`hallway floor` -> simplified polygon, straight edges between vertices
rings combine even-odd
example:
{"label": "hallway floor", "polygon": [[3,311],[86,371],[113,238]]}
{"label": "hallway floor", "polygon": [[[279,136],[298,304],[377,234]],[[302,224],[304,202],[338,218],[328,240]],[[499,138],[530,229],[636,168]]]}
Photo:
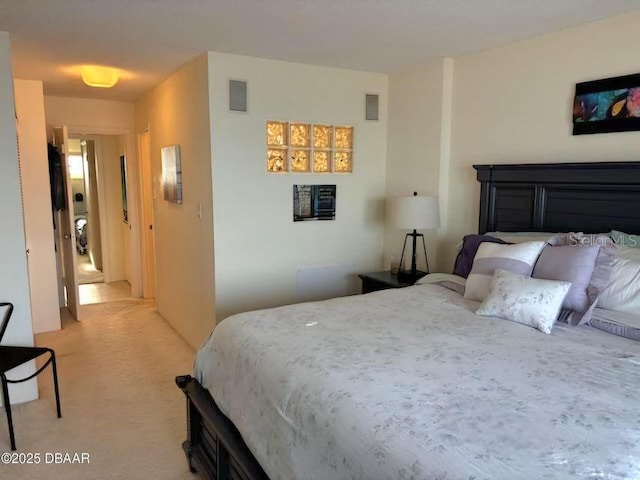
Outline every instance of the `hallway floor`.
{"label": "hallway floor", "polygon": [[79,301],[80,305],[85,305],[101,303],[127,299],[131,297],[131,285],[126,281],[120,281],[107,284],[105,283],[96,283],[81,285],[78,286],[79,294]]}
{"label": "hallway floor", "polygon": [[104,275],[102,271],[96,269],[92,263],[88,254],[82,255],[77,254],[77,268],[78,282],[80,285],[87,284],[98,283],[104,281]]}
{"label": "hallway floor", "polygon": [[[57,352],[63,418],[56,419],[54,396],[50,369],[38,376],[40,400],[14,406],[13,412],[18,452],[40,453],[43,457],[47,452],[90,453],[90,464],[78,465],[0,465],[0,477],[15,480],[127,479],[144,478],[175,480],[197,478],[189,473],[181,444],[186,438],[185,399],[174,383],[174,376],[192,372],[194,352],[155,311],[151,301],[129,299],[121,301],[85,306],[83,322],[67,322],[64,330],[36,336],[36,344],[53,348]],[[0,452],[9,451],[8,432],[3,411],[0,417]]]}

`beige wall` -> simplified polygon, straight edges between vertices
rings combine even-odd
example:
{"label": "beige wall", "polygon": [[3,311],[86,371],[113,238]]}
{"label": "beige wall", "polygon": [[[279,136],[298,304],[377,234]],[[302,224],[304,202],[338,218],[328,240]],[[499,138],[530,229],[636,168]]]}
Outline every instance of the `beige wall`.
{"label": "beige wall", "polygon": [[104,193],[104,208],[99,211],[102,224],[101,232],[104,238],[102,251],[103,255],[107,255],[108,259],[103,258],[103,265],[107,260],[109,265],[108,278],[104,277],[106,282],[113,282],[127,279],[125,242],[123,235],[123,229],[126,225],[123,220],[122,207],[122,196],[120,161],[120,156],[123,155],[121,137],[112,135],[104,135],[99,138],[98,170],[102,175],[101,181]]}
{"label": "beige wall", "polygon": [[[156,300],[158,312],[196,349],[215,325],[214,298],[213,226],[211,167],[211,144],[210,140],[207,55],[204,55],[189,63],[142,97],[136,104],[136,131],[141,132],[149,127],[154,181],[156,276]],[[162,199],[161,178],[161,147],[180,144],[184,198],[183,204],[170,203]]]}
{"label": "beige wall", "polygon": [[70,129],[70,133],[82,133],[91,134],[110,133],[114,130],[127,129],[133,130],[134,124],[134,104],[130,102],[64,97],[45,95],[45,108],[47,125],[56,126],[66,124]]}
{"label": "beige wall", "polygon": [[[135,217],[135,211],[129,211],[127,222],[124,221],[122,207],[122,199],[119,195],[117,199],[113,199],[113,203],[116,204],[118,222],[115,236],[119,235],[122,246],[122,259],[124,271],[123,274],[124,278],[128,280],[132,278],[136,275],[135,270],[139,270],[138,275],[141,281],[142,269],[142,263],[135,265],[128,259],[132,259],[133,252],[131,243],[135,242],[139,245],[140,239],[130,238],[130,223],[136,224],[135,219],[130,217]],[[118,147],[119,155],[125,155],[126,162],[127,142],[127,135],[120,135],[118,138]],[[119,184],[118,191],[121,196],[122,192],[120,160],[118,157],[116,177]],[[139,198],[138,186],[132,183],[131,187],[132,191],[127,190],[128,197]],[[142,282],[140,282],[140,294],[142,297]],[[127,203],[129,206],[129,199]]]}
{"label": "beige wall", "polygon": [[640,72],[636,43],[636,33],[640,20],[640,13],[635,13],[562,31],[527,41],[456,59],[454,90],[454,106],[450,193],[450,227],[447,233],[448,257],[453,258],[452,245],[465,233],[477,231],[479,187],[472,164],[493,163],[529,163],[596,161],[627,161],[639,159],[640,132],[572,136],[572,100],[577,82]]}
{"label": "beige wall", "polygon": [[128,255],[125,261],[125,276],[131,285],[133,296],[142,296],[142,289],[140,257],[139,226],[137,222],[138,189],[137,164],[137,141],[136,137],[134,103],[126,102],[49,96],[45,96],[45,102],[46,122],[48,127],[63,125],[68,125],[70,134],[74,136],[95,134],[102,135],[124,135],[125,140],[124,149],[127,158],[128,178],[128,200],[130,220],[127,226],[119,226],[119,231],[125,230],[125,246],[124,250]]}
{"label": "beige wall", "polygon": [[[637,161],[640,132],[572,136],[572,103],[576,83],[591,80],[639,72],[640,68],[635,46],[635,32],[640,22],[640,13],[633,13],[446,61],[441,82],[438,63],[410,72],[390,75],[389,155],[387,169],[387,192],[390,196],[399,191],[411,191],[419,183],[439,195],[443,225],[438,233],[438,270],[451,271],[458,243],[465,234],[477,232],[479,209],[479,187],[472,164],[489,163],[533,163],[599,161]],[[394,253],[398,240],[388,225],[384,256]],[[443,105],[440,122],[438,118],[439,94]],[[439,160],[435,146],[439,135],[441,151]],[[452,94],[454,103],[448,112],[446,107]],[[439,170],[437,193],[433,176]],[[402,132],[402,124],[416,122]]]}
{"label": "beige wall", "polygon": [[[16,145],[16,121],[14,113],[14,96],[10,54],[10,45],[8,33],[0,32],[0,217],[2,221],[0,232],[0,266],[0,289],[1,301],[14,303],[15,310],[3,340],[4,345],[33,345],[33,335],[25,238],[20,186],[19,168]],[[16,403],[36,399],[38,395],[36,379],[28,382],[9,386],[11,402]],[[11,378],[29,376],[34,370],[34,362],[30,363],[12,371]]]}
{"label": "beige wall", "polygon": [[[441,188],[442,178],[447,172],[451,101],[450,86],[453,63],[451,59],[438,59],[422,67],[389,75],[389,107],[386,185],[387,207],[394,196],[410,196],[414,191],[421,195],[436,195],[440,197],[441,210],[445,212],[447,203],[446,190]],[[399,261],[406,232],[393,227],[387,210],[384,251],[384,268],[388,269],[392,258]],[[436,271],[438,267],[437,230],[423,231],[427,242],[427,248],[431,271]],[[418,266],[421,270],[425,268],[423,256],[418,254]],[[410,255],[405,254],[405,265],[409,265]],[[410,249],[409,241],[406,247]]]}
{"label": "beige wall", "polygon": [[27,80],[15,80],[15,98],[20,150],[20,171],[22,188],[26,243],[29,253],[28,260],[31,301],[32,321],[34,333],[41,333],[60,329],[60,316],[57,291],[57,276],[48,164],[42,82]]}
{"label": "beige wall", "polygon": [[[296,302],[299,293],[298,274],[305,275],[308,268],[317,268],[317,280],[334,272],[338,282],[346,276],[354,281],[340,293],[347,294],[358,288],[356,273],[381,268],[384,231],[384,201],[387,117],[387,75],[328,68],[209,52],[209,69],[215,234],[216,288],[216,310],[219,321],[235,312]],[[266,172],[265,121],[274,119],[338,125],[354,125],[354,172],[350,174],[270,174]],[[294,184],[335,184],[337,188],[336,220],[321,222],[293,222],[292,190]],[[248,113],[229,112],[228,107],[228,79],[240,79],[248,81]],[[380,121],[364,121],[364,93],[380,93]],[[310,282],[315,281],[312,269]]]}
{"label": "beige wall", "polygon": [[88,249],[87,253],[91,261],[95,268],[101,271],[104,269],[103,262],[102,236],[100,217],[101,213],[98,198],[98,180],[96,154],[96,144],[97,140],[90,140],[86,142],[87,175],[85,177],[85,189],[87,197],[87,205],[88,209],[87,218],[87,233]]}

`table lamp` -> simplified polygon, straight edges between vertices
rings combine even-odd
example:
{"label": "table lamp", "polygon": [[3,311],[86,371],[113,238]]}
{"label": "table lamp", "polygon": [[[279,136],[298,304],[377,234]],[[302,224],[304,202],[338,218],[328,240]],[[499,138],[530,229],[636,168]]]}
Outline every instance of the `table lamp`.
{"label": "table lamp", "polygon": [[[412,232],[406,234],[400,262],[401,268],[397,276],[410,281],[415,281],[429,272],[429,266],[424,235],[416,231],[420,229],[434,229],[440,227],[440,221],[438,197],[434,196],[418,196],[415,191],[413,196],[395,198],[393,202],[391,211],[393,224],[397,229],[412,230]],[[419,236],[422,240],[427,272],[417,271],[417,242]],[[412,239],[412,254],[411,267],[410,271],[402,271],[402,267],[403,263],[407,240],[410,236]]]}

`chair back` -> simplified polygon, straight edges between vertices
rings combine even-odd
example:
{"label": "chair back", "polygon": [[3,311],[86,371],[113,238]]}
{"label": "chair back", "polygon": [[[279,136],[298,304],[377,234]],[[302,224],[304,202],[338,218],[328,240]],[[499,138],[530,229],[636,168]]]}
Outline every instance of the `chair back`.
{"label": "chair back", "polygon": [[0,342],[1,342],[7,328],[11,316],[14,308],[12,303],[4,302],[0,302],[0,307],[6,307],[4,315],[0,324]]}

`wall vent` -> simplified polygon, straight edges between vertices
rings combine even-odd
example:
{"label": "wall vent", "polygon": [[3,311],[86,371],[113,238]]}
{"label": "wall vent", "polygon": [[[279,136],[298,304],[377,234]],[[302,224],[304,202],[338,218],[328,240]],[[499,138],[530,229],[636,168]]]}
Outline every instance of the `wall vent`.
{"label": "wall vent", "polygon": [[239,80],[229,80],[229,110],[232,111],[243,112],[247,112],[247,82]]}
{"label": "wall vent", "polygon": [[365,94],[365,120],[371,120],[375,121],[379,120],[379,95],[375,94]]}

